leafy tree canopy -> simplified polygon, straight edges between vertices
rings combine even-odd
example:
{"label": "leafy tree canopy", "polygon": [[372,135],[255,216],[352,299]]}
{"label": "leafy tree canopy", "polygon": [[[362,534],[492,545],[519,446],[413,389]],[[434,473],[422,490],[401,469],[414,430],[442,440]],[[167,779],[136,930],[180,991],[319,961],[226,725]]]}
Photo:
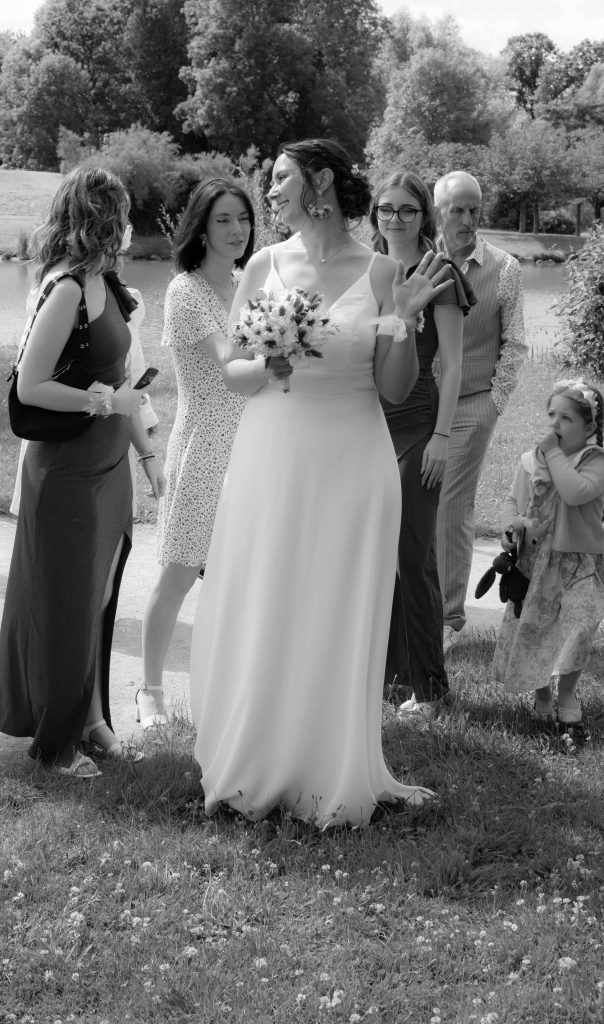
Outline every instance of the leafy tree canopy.
{"label": "leafy tree canopy", "polygon": [[541,75],[548,62],[555,62],[558,52],[556,46],[549,37],[539,32],[510,37],[503,54],[507,59],[510,79],[517,103],[530,117],[534,117],[535,96]]}
{"label": "leafy tree canopy", "polygon": [[23,167],[34,170],[58,170],[57,144],[61,124],[76,131],[89,114],[91,102],[91,84],[87,75],[72,58],[61,54],[46,52],[41,44],[23,39],[9,51],[3,63],[0,75],[0,160],[8,167]]}
{"label": "leafy tree canopy", "polygon": [[290,138],[326,134],[336,135],[356,156],[361,156],[369,124],[381,111],[383,97],[380,81],[373,68],[382,22],[374,0],[341,0],[337,5],[324,0],[211,0],[185,0],[185,14],[190,31],[189,68],[182,70],[190,89],[190,98],[180,106],[187,130],[204,134],[212,144],[236,156],[253,142],[263,155],[272,155],[278,143]]}

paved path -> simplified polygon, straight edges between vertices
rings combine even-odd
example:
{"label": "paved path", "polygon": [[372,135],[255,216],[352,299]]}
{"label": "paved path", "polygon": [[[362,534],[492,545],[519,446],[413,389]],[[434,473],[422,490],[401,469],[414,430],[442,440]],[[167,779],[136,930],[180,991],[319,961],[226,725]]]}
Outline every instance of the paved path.
{"label": "paved path", "polygon": [[[157,571],[155,556],[155,526],[135,524],[132,551],[124,572],[115,626],[111,672],[111,705],[114,730],[123,739],[141,732],[134,720],[134,697],[142,677],[141,646],[141,623],[147,597]],[[185,601],[178,620],[166,667],[164,687],[169,705],[188,709],[188,666],[191,629],[201,581],[197,581]],[[494,542],[476,542],[467,607],[469,627],[484,631],[497,628],[504,610],[498,598],[498,589],[496,585],[478,602],[473,597],[476,582],[490,565],[499,548]],[[16,522],[14,517],[0,517],[0,606],[3,606]],[[28,740],[9,737],[0,732],[0,753],[21,752],[28,744]]]}

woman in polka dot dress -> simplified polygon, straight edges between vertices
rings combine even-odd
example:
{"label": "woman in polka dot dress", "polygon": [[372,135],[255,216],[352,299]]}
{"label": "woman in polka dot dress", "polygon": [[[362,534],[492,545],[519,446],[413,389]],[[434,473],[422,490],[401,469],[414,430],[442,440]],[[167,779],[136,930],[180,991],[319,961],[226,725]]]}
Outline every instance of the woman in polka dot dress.
{"label": "woman in polka dot dress", "polygon": [[159,576],[150,595],[143,622],[143,683],[136,696],[137,718],[145,730],[166,724],[162,685],[164,664],[181,605],[205,562],[218,502],[234,436],[246,399],[225,389],[220,367],[222,347],[226,344],[227,322],[237,283],[236,268],[244,267],[254,248],[254,210],[245,190],[225,179],[212,179],[199,184],[192,193],[174,237],[174,258],[178,273],[168,287],[165,304],[163,344],[170,346],[178,389],[178,407],[169,442],[165,470],[167,485],[158,518],[158,546]]}

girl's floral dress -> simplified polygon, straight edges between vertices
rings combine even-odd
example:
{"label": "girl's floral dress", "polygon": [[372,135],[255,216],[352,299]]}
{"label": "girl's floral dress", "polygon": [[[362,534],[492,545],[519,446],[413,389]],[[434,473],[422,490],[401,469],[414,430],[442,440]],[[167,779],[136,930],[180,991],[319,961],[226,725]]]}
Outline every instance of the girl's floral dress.
{"label": "girl's floral dress", "polygon": [[492,669],[494,680],[503,684],[507,692],[531,691],[549,685],[552,677],[582,670],[587,662],[598,627],[604,616],[604,556],[584,553],[571,553],[552,550],[552,540],[560,502],[560,497],[547,473],[531,475],[529,502],[524,513],[527,524],[523,545],[516,565],[531,581],[524,601],[520,619],[515,619],[513,604],[508,601],[497,642]]}

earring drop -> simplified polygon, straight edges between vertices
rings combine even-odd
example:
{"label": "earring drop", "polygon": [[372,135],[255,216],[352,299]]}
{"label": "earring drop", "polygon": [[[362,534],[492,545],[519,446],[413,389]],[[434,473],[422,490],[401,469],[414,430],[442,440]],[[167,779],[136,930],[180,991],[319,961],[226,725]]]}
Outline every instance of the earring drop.
{"label": "earring drop", "polygon": [[317,200],[313,203],[309,204],[308,211],[311,217],[315,219],[326,219],[333,213],[333,209],[332,205],[324,201],[322,201],[320,206],[319,204],[321,200],[322,193],[319,189],[317,192]]}

